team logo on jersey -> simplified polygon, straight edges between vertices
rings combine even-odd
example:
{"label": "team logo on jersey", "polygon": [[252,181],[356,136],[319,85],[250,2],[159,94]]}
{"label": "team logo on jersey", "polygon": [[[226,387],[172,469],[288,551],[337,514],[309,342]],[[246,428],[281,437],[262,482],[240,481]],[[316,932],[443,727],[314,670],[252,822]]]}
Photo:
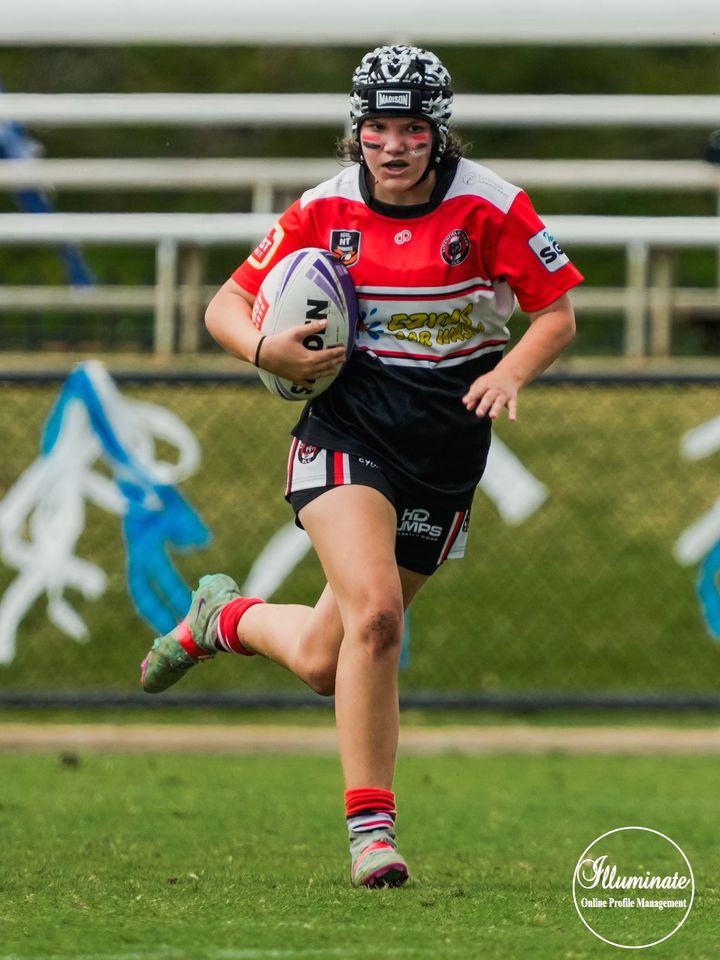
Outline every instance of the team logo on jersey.
{"label": "team logo on jersey", "polygon": [[404,229],[395,234],[394,239],[395,244],[402,245],[408,242],[412,239],[412,235],[411,231],[407,229]]}
{"label": "team logo on jersey", "polygon": [[306,465],[312,463],[317,457],[320,449],[316,446],[302,442],[299,445],[297,454],[299,463]]}
{"label": "team logo on jersey", "polygon": [[554,272],[569,263],[569,259],[561,247],[547,229],[543,229],[533,236],[528,242],[530,247],[542,263],[545,268],[550,272]]}
{"label": "team logo on jersey", "polygon": [[443,241],[441,248],[441,254],[442,258],[448,265],[453,266],[458,265],[466,259],[470,251],[470,241],[466,232],[460,229],[455,229],[448,234]]}
{"label": "team logo on jersey", "polygon": [[249,257],[247,262],[256,269],[264,269],[270,262],[281,243],[284,238],[284,229],[278,221],[267,235],[258,245]]}
{"label": "team logo on jersey", "polygon": [[360,254],[361,236],[361,232],[356,230],[345,230],[340,229],[331,231],[329,250],[347,267],[352,267],[358,262]]}

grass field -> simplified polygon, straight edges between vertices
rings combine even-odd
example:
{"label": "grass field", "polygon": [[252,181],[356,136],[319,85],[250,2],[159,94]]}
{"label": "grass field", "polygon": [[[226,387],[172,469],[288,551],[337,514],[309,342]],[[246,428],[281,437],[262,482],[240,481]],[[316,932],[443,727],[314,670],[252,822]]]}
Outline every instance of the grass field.
{"label": "grass field", "polygon": [[571,893],[573,869],[580,854],[594,838],[613,827],[638,824],[665,832],[683,847],[694,869],[697,897],[688,920],[677,934],[653,950],[653,957],[715,960],[720,932],[716,791],[711,790],[715,761],[703,757],[656,758],[568,756],[401,759],[397,779],[402,847],[413,868],[413,882],[401,890],[355,891],[349,887],[341,805],[342,787],[337,761],[329,757],[193,757],[172,755],[3,756],[0,760],[0,895],[0,960],[263,960],[267,958],[368,958],[463,960],[592,960],[613,955],[613,949],[590,935],[576,915]]}

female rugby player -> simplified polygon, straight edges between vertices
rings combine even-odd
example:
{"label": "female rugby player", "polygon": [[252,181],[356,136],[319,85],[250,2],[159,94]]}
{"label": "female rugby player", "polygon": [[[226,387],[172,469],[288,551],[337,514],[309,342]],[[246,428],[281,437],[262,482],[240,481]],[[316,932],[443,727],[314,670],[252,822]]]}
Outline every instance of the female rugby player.
{"label": "female rugby player", "polygon": [[[352,135],[344,146],[352,164],[296,201],[211,301],[205,317],[209,331],[230,354],[303,385],[334,372],[346,361],[342,346],[317,352],[304,348],[303,339],[323,326],[322,320],[263,338],[250,320],[253,302],[265,275],[281,258],[304,246],[331,249],[350,270],[358,292],[361,318],[356,344],[343,371],[327,391],[307,404],[293,431],[286,496],[317,551],[328,583],[314,606],[272,604],[240,596],[236,582],[222,574],[203,578],[182,624],[155,642],[142,667],[142,687],[151,694],[168,688],[196,663],[223,650],[265,656],[283,665],[320,694],[334,695],[355,886],[401,885],[409,871],[396,846],[393,782],[398,736],[398,669],[405,609],[441,564],[464,553],[474,492],[486,464],[492,422],[505,408],[511,421],[517,419],[518,393],[559,355],[575,334],[574,312],[567,292],[583,279],[539,219],[524,191],[466,158],[448,128],[453,97],[448,72],[434,53],[411,46],[384,46],[367,54],[353,75],[351,98]],[[507,354],[508,320],[517,303],[529,315],[530,327]]]}

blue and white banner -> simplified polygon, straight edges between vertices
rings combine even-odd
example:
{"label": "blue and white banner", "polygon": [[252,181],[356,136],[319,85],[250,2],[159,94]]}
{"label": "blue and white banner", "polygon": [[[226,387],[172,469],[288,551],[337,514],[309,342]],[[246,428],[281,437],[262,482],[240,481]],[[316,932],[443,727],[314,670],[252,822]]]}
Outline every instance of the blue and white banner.
{"label": "blue and white banner", "polygon": [[[76,554],[78,541],[86,526],[86,504],[93,504],[120,517],[126,548],[126,571],[128,590],[139,613],[158,633],[166,633],[183,617],[190,603],[190,590],[173,564],[169,549],[186,550],[208,545],[211,531],[175,486],[198,470],[201,449],[195,436],[177,415],[160,406],[124,398],[103,366],[95,360],[80,364],[68,377],[44,427],[39,458],[24,471],[0,503],[0,558],[19,573],[0,599],[0,663],[11,663],[15,656],[17,629],[39,597],[46,595],[48,619],[66,635],[80,642],[88,638],[86,623],[64,594],[70,587],[87,600],[96,600],[107,590],[108,574],[97,564]],[[158,440],[177,449],[177,461],[173,463],[158,459],[155,448]]]}

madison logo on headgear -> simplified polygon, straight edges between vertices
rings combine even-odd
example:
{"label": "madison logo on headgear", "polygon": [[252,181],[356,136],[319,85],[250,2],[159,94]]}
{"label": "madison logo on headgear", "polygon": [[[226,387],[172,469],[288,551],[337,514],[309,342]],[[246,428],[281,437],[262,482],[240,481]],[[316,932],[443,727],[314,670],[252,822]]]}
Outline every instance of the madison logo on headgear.
{"label": "madison logo on headgear", "polygon": [[376,96],[376,109],[381,109],[402,108],[409,109],[411,104],[411,92],[408,90],[400,90],[391,92],[377,91]]}
{"label": "madison logo on headgear", "polygon": [[330,251],[347,267],[352,267],[358,262],[360,254],[361,232],[357,230],[347,230],[337,229],[331,231],[330,244]]}
{"label": "madison logo on headgear", "polygon": [[611,830],[594,840],[580,856],[573,873],[573,899],[580,918],[589,931],[609,945],[630,949],[639,949],[656,945],[676,933],[688,917],[694,898],[694,878],[691,866],[683,850],[671,839],[658,831],[646,827],[630,826]]}

